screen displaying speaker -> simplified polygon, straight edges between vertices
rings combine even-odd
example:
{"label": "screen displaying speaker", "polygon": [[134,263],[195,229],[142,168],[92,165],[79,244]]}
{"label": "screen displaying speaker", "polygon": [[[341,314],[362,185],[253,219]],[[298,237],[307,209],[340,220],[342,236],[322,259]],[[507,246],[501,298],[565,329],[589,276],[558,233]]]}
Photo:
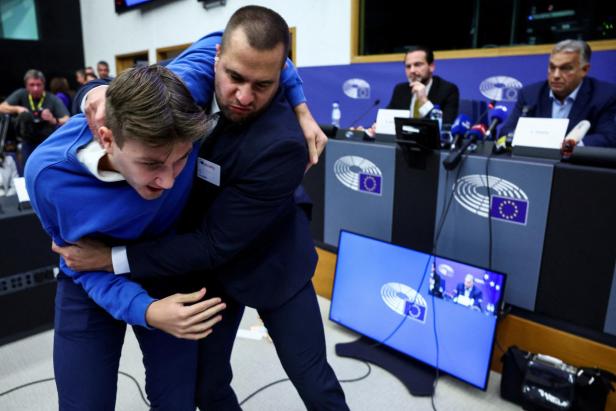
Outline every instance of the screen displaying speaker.
{"label": "screen displaying speaker", "polygon": [[375,341],[429,365],[483,390],[486,389],[497,321],[497,314],[503,300],[506,276],[502,273],[417,251],[343,230],[340,234],[336,270],[329,319]]}

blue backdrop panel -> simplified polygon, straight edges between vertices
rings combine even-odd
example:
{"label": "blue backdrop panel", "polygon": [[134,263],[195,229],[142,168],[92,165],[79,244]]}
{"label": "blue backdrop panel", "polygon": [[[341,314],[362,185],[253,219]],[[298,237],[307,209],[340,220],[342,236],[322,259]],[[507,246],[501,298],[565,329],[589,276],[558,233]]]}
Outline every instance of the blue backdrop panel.
{"label": "blue backdrop panel", "polygon": [[[489,231],[488,216],[492,214],[492,269],[509,275],[505,302],[534,311],[537,290],[553,172],[553,161],[525,161],[519,158],[515,160],[499,158],[490,158],[489,169],[491,195],[497,195],[491,214],[486,181],[486,158],[472,155],[462,162],[455,194],[452,199],[436,248],[436,254],[487,268],[489,264]],[[451,191],[458,171],[448,172],[441,168],[435,228],[436,235],[445,204],[451,197]],[[442,152],[441,159],[445,158],[448,153]]]}
{"label": "blue backdrop panel", "polygon": [[[406,81],[402,62],[391,62],[387,63],[361,63],[346,65],[299,68],[299,72],[304,82],[304,89],[313,114],[319,123],[330,124],[332,103],[339,100],[342,114],[341,126],[348,127],[356,118],[369,109],[376,99],[380,99],[379,107],[384,108],[388,104],[395,84]],[[516,91],[518,87],[547,79],[548,54],[535,55],[437,60],[435,74],[459,86],[461,99],[488,100],[494,97],[508,105],[513,104],[517,97]],[[593,52],[590,75],[605,81],[616,83],[616,50]],[[369,125],[376,119],[376,107],[367,113],[358,124]]]}
{"label": "blue backdrop panel", "polygon": [[387,241],[391,240],[391,235],[395,165],[395,146],[390,145],[331,140],[327,147],[325,162],[325,201],[324,224],[324,242],[337,247],[339,231],[345,229]]}

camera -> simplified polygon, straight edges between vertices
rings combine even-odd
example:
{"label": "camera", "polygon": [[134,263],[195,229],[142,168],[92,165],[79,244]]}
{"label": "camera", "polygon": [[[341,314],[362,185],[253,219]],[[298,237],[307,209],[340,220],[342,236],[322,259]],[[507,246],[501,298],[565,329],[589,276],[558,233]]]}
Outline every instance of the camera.
{"label": "camera", "polygon": [[32,111],[33,119],[33,123],[35,124],[39,124],[42,120],[42,110],[34,110],[36,111]]}

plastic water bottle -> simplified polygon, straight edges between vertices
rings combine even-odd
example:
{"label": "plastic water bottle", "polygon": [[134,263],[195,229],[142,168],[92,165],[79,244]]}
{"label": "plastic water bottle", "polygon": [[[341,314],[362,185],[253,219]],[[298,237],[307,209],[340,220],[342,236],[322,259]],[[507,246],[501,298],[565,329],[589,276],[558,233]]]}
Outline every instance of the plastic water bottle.
{"label": "plastic water bottle", "polygon": [[339,104],[338,102],[334,102],[332,106],[331,120],[331,124],[339,128],[340,126],[341,113],[340,109]]}
{"label": "plastic water bottle", "polygon": [[430,119],[432,120],[436,120],[438,123],[439,129],[439,133],[442,129],[442,123],[443,113],[439,105],[434,105],[434,106],[430,113]]}

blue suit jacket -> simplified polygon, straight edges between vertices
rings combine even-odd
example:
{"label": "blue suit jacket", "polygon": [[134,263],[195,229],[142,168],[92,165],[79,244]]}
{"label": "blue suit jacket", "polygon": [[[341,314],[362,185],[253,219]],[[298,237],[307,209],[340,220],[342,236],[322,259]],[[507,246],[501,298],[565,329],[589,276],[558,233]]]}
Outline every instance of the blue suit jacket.
{"label": "blue suit jacket", "polygon": [[[582,120],[589,120],[592,126],[583,140],[584,145],[593,146],[616,147],[616,85],[600,81],[591,77],[586,77],[583,82],[569,114],[568,132]],[[511,114],[501,130],[501,135],[514,131],[519,118],[524,112],[526,117],[545,117],[550,118],[552,114],[552,104],[549,98],[549,86],[547,81],[532,84],[521,89],[518,94],[518,99]]]}
{"label": "blue suit jacket", "polygon": [[191,198],[185,212],[182,231],[178,234],[147,243],[128,245],[127,251],[132,277],[139,281],[152,277],[160,277],[192,272],[201,285],[212,279],[221,283],[225,291],[240,303],[257,308],[273,308],[284,302],[307,284],[313,274],[317,259],[306,214],[298,204],[301,193],[296,191],[303,177],[307,154],[304,137],[295,116],[280,89],[273,101],[259,117],[245,124],[235,124],[222,119],[213,134],[203,143],[199,157],[219,165],[221,169],[220,187],[208,182],[197,176],[193,184]]}

